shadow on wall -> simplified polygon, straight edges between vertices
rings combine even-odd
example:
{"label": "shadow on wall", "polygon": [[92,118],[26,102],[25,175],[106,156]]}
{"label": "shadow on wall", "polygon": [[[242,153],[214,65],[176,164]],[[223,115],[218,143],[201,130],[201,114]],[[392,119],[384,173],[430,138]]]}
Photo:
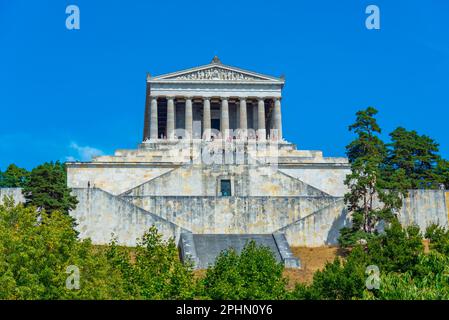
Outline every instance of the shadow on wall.
{"label": "shadow on wall", "polygon": [[333,221],[330,228],[326,239],[325,242],[326,245],[333,245],[338,244],[338,239],[340,235],[340,229],[344,227],[348,227],[351,226],[351,222],[346,208],[342,208],[341,214],[335,219]]}

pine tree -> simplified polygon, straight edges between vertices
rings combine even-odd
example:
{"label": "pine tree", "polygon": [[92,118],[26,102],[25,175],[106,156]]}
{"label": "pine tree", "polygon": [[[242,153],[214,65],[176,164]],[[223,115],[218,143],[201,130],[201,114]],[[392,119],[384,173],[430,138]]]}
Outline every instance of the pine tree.
{"label": "pine tree", "polygon": [[449,162],[448,160],[440,159],[437,166],[436,170],[437,178],[440,184],[447,190],[449,190]]}
{"label": "pine tree", "polygon": [[10,164],[6,170],[7,171],[1,172],[0,170],[0,187],[7,188],[19,188],[24,187],[27,181],[29,174],[29,173],[26,169],[22,168],[19,167],[14,164]]}
{"label": "pine tree", "polygon": [[433,189],[438,188],[441,182],[441,178],[438,172],[437,167],[442,158],[438,155],[440,145],[431,138],[425,135],[420,135],[415,131],[409,131],[401,127],[399,127],[390,134],[391,142],[388,146],[388,157],[386,158],[385,177],[389,182],[396,181],[395,172],[399,170],[403,170],[404,179],[402,181],[404,189]]}
{"label": "pine tree", "polygon": [[50,162],[38,166],[31,171],[29,178],[23,190],[27,206],[31,205],[41,209],[45,209],[47,213],[51,213],[54,211],[59,211],[68,214],[69,210],[74,210],[78,202],[75,196],[70,195],[71,189],[67,187],[67,179],[65,165],[58,162]]}
{"label": "pine tree", "polygon": [[[351,166],[351,173],[346,177],[345,184],[350,191],[344,197],[345,203],[352,217],[352,228],[343,228],[340,232],[340,244],[343,246],[351,245],[360,240],[370,238],[377,233],[376,228],[379,222],[383,220],[387,222],[391,221],[395,218],[394,211],[400,208],[402,204],[400,197],[396,190],[396,186],[390,185],[382,178],[383,174],[383,165],[387,152],[386,146],[379,137],[381,130],[375,118],[377,110],[369,106],[367,109],[356,113],[356,122],[349,126],[349,130],[354,132],[358,137],[347,146],[347,153]],[[397,173],[402,175],[402,172]]]}

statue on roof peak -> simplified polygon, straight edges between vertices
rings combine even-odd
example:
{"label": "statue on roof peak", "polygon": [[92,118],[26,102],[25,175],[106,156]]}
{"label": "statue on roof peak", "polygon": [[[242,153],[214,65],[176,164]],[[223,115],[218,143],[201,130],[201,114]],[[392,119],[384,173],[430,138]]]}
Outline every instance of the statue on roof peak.
{"label": "statue on roof peak", "polygon": [[214,56],[211,62],[211,63],[218,64],[222,64],[222,63],[218,57],[219,56]]}

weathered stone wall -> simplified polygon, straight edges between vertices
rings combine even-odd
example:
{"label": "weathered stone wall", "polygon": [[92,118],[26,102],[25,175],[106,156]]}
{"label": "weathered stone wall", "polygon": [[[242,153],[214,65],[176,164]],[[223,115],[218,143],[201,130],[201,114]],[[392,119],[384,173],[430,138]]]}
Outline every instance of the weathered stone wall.
{"label": "weathered stone wall", "polygon": [[401,224],[406,225],[416,224],[424,231],[426,227],[433,223],[436,223],[442,226],[448,227],[448,209],[444,190],[411,190],[407,198],[404,200],[399,217]]}
{"label": "weathered stone wall", "polygon": [[[300,219],[296,222],[280,229],[279,232],[285,233],[290,245],[297,246],[310,246],[333,245],[338,243],[339,229],[350,225],[350,221],[342,199],[341,198],[333,204],[312,214]],[[403,205],[398,217],[402,225],[409,226],[407,225],[415,224],[419,226],[422,232],[431,224],[436,223],[447,228],[449,226],[448,219],[448,207],[445,199],[446,193],[440,190],[411,190],[408,197],[403,201]]]}
{"label": "weathered stone wall", "polygon": [[[147,195],[208,196],[217,196],[220,177],[233,179],[234,194],[238,196],[292,196],[309,194],[303,191],[304,187],[317,190],[321,194],[336,196],[343,196],[345,189],[343,183],[345,176],[349,171],[347,158],[324,158],[321,151],[305,150],[296,150],[294,144],[282,143],[276,148],[257,146],[253,142],[246,144],[236,144],[224,145],[222,140],[204,143],[195,140],[191,141],[181,140],[167,140],[156,143],[144,143],[134,150],[117,150],[113,156],[100,156],[89,162],[67,162],[68,186],[74,188],[97,187],[116,195],[133,190]],[[214,164],[209,164],[212,160],[203,157],[202,151],[215,149]],[[267,159],[277,159],[271,166],[263,165]],[[223,147],[228,151],[224,160],[222,157]],[[245,152],[237,152],[237,146],[242,147]],[[174,171],[170,176],[165,174]],[[242,163],[254,165],[241,165]]]}
{"label": "weathered stone wall", "polygon": [[113,163],[107,164],[103,163],[99,164],[91,163],[76,163],[67,165],[67,183],[70,188],[87,188],[90,181],[90,187],[96,187],[111,193],[117,195],[167,172],[173,170],[174,166],[169,167],[159,166],[150,166],[143,164],[127,164]]}
{"label": "weathered stone wall", "polygon": [[292,223],[334,202],[334,198],[330,197],[308,196],[294,197],[175,197],[150,197],[125,197],[141,208],[176,224],[196,234],[212,233],[217,234],[223,233],[228,234],[234,233],[239,234],[251,233],[256,234],[272,233],[282,227]]}
{"label": "weathered stone wall", "polygon": [[126,195],[138,196],[215,196],[219,195],[219,187],[220,179],[231,179],[233,188],[232,194],[239,197],[252,196],[270,196],[274,197],[281,196],[328,196],[328,194],[280,171],[273,171],[270,166],[232,165],[187,165],[173,170],[126,192]]}
{"label": "weathered stone wall", "polygon": [[309,165],[309,166],[294,168],[285,168],[281,167],[280,171],[302,181],[311,186],[321,190],[333,196],[342,197],[347,192],[347,188],[344,184],[345,177],[350,173],[350,169],[345,166],[327,166]]}
{"label": "weathered stone wall", "polygon": [[[117,237],[119,244],[133,246],[136,242],[151,225],[155,225],[166,238],[173,237],[178,240],[181,231],[199,233],[256,233],[265,234],[279,232],[285,233],[290,246],[316,246],[336,244],[340,228],[349,225],[349,221],[342,198],[325,196],[267,197],[174,197],[148,196],[142,197],[130,196],[118,197],[99,189],[75,188],[72,193],[79,199],[78,207],[70,213],[78,222],[78,230],[82,238],[91,238],[95,244],[109,244],[113,234]],[[449,192],[438,190],[411,190],[398,217],[403,225],[418,224],[423,232],[429,224],[437,223],[445,227],[449,227],[448,220],[449,210],[448,206]],[[0,200],[5,195],[12,195],[17,202],[24,201],[21,190],[17,189],[0,189]]]}
{"label": "weathered stone wall", "polygon": [[22,189],[20,188],[0,188],[0,204],[2,204],[5,196],[10,197],[12,197],[15,203],[24,203],[25,201],[25,199],[23,195],[22,194]]}
{"label": "weathered stone wall", "polygon": [[152,225],[155,225],[165,238],[173,237],[178,241],[181,229],[174,224],[164,219],[146,211],[120,198],[99,189],[84,189],[73,189],[73,193],[77,198],[79,203],[76,209],[70,213],[76,220],[78,224],[77,228],[81,238],[91,238],[94,244],[106,244],[110,242],[113,236],[117,238],[118,245],[135,246],[136,240],[142,236]]}
{"label": "weathered stone wall", "polygon": [[445,203],[447,211],[448,225],[449,223],[449,192],[445,192]]}
{"label": "weathered stone wall", "polygon": [[350,225],[350,221],[347,215],[343,199],[336,199],[333,203],[314,213],[306,216],[289,225],[285,226],[277,231],[285,234],[290,246],[307,246],[312,247],[326,245],[334,245],[338,243],[339,231],[342,227]]}

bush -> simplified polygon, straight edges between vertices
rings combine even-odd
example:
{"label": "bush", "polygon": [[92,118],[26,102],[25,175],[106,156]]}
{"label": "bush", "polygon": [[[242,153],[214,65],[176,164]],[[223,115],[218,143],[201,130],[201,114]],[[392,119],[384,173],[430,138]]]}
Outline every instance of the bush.
{"label": "bush", "polygon": [[[182,264],[178,257],[177,250],[173,240],[163,241],[154,227],[147,232],[135,250],[134,260],[130,255],[130,250],[113,244],[104,250],[91,244],[90,240],[80,241],[72,226],[72,220],[68,215],[55,211],[50,215],[33,207],[16,206],[11,199],[6,199],[5,205],[0,205],[0,299],[184,299],[193,298],[195,291],[195,284],[190,266]],[[66,272],[68,266],[76,266],[80,273],[80,288],[71,290],[66,287],[66,280],[71,274]]]}
{"label": "bush", "polygon": [[429,300],[440,299],[445,300],[449,299],[449,258],[437,252],[432,252],[425,254],[420,255],[418,264],[415,268],[415,272],[408,271],[403,273],[392,272],[381,275],[380,289],[368,292],[365,292],[364,298],[369,299],[396,300]]}
{"label": "bush", "polygon": [[399,222],[395,221],[390,226],[386,228],[384,233],[373,239],[367,243],[367,252],[370,258],[370,264],[376,265],[380,268],[381,272],[405,272],[413,269],[418,262],[420,256],[424,251],[422,240],[423,240],[418,226],[411,226],[404,228],[401,226]]}
{"label": "bush", "polygon": [[[423,260],[425,256],[420,232],[417,226],[402,227],[398,222],[394,221],[390,226],[386,228],[384,233],[368,238],[367,244],[354,246],[344,261],[339,258],[325,265],[324,269],[315,273],[312,285],[298,285],[292,294],[295,299],[372,299],[385,297],[386,291],[380,291],[380,295],[376,296],[377,290],[369,291],[365,285],[368,278],[366,271],[368,266],[373,265],[379,268],[381,279],[381,285],[389,285],[386,290],[397,284],[406,283],[407,277],[404,273],[408,272],[409,276],[415,276],[422,275],[421,279],[434,279],[433,275],[428,267],[431,261]],[[435,269],[436,274],[441,274],[442,269]],[[396,291],[391,293],[392,297],[400,294]],[[404,297],[413,294],[404,292]],[[424,287],[424,284],[418,283],[418,287]],[[422,262],[426,261],[427,265]]]}
{"label": "bush", "polygon": [[439,226],[435,224],[431,224],[426,230],[425,234],[425,238],[429,239],[430,241],[430,249],[435,250],[446,255],[449,255],[449,231],[444,228]]}
{"label": "bush", "polygon": [[138,299],[192,299],[195,294],[195,285],[191,265],[182,263],[179,259],[177,249],[173,239],[163,242],[161,234],[158,233],[156,227],[152,226],[147,232],[134,250],[134,261],[131,261],[128,248],[118,247],[113,240],[107,252],[108,259],[112,266],[121,272],[123,278],[122,285],[129,296]]}
{"label": "bush", "polygon": [[319,300],[338,299],[347,300],[359,298],[363,297],[363,292],[365,288],[365,281],[366,277],[365,272],[367,258],[361,247],[357,247],[351,253],[345,262],[337,256],[333,262],[328,262],[323,269],[316,272],[313,277],[313,283],[309,286],[301,284],[297,285],[291,296],[296,299],[310,299]]}
{"label": "bush", "polygon": [[278,263],[269,248],[258,246],[252,241],[245,246],[240,255],[237,254],[235,250],[231,249],[223,251],[216,260],[215,265],[208,268],[205,278],[202,281],[202,293],[205,298],[225,300],[223,299],[246,299],[250,300],[263,299],[281,299],[285,297],[285,290],[286,280],[282,275],[284,267],[282,263]]}
{"label": "bush", "polygon": [[378,232],[371,233],[365,232],[362,230],[355,230],[351,227],[344,227],[340,229],[339,233],[340,235],[338,239],[339,245],[343,248],[348,248],[353,246],[362,242],[366,242],[378,236]]}
{"label": "bush", "polygon": [[[11,199],[6,199],[5,204],[0,206],[0,299],[113,299],[125,297],[120,289],[115,284],[118,274],[108,264],[105,256],[95,251],[90,241],[78,241],[76,234],[71,225],[71,219],[66,215],[55,210],[52,215],[47,215],[44,211],[38,212],[35,207],[15,206]],[[80,290],[69,290],[66,286],[66,280],[70,274],[66,273],[68,267],[72,265],[78,267],[80,274]]]}

